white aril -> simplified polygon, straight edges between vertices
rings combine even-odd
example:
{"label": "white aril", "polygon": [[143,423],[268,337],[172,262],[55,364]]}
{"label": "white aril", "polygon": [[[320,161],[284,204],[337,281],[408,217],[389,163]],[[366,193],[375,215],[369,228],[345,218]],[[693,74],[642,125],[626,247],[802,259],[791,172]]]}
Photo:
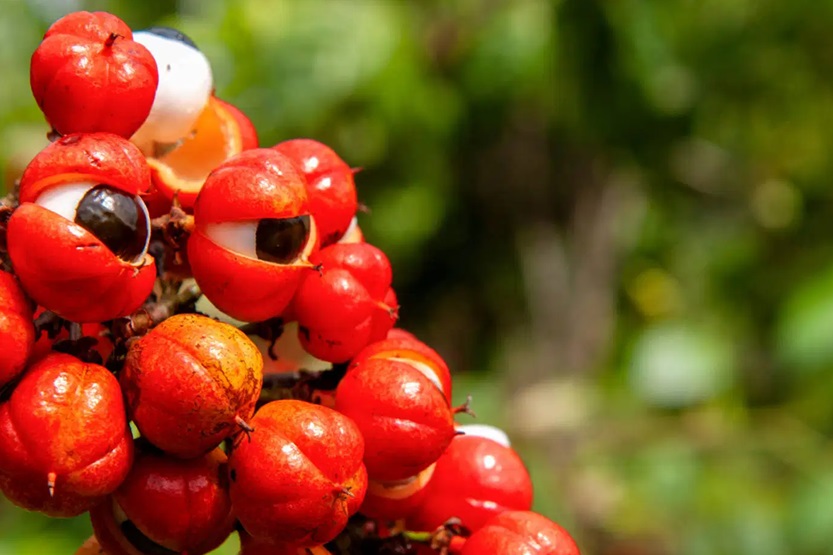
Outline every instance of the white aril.
{"label": "white aril", "polygon": [[160,27],[134,32],[133,39],[147,48],[153,56],[157,64],[159,79],[155,98],[149,116],[131,140],[147,153],[152,151],[156,144],[173,144],[188,136],[192,131],[199,116],[206,106],[213,88],[213,77],[208,59],[186,36],[172,29]]}

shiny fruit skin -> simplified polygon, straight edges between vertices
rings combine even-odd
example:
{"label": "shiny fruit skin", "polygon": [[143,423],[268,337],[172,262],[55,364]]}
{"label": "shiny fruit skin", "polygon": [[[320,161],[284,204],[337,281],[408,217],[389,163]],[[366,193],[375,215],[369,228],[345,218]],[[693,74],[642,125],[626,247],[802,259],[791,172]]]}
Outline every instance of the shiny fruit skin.
{"label": "shiny fruit skin", "polygon": [[344,235],[356,213],[358,205],[353,170],[329,147],[315,140],[302,138],[285,141],[276,145],[272,148],[290,158],[305,176],[307,192],[310,200],[310,209],[318,224],[322,247],[336,242]]}
{"label": "shiny fruit skin", "polygon": [[151,292],[156,272],[154,259],[146,253],[137,261],[128,261],[119,257],[92,233],[80,225],[36,203],[42,195],[56,187],[83,182],[104,183],[129,195],[136,195],[150,187],[150,174],[141,152],[126,140],[109,133],[69,135],[51,144],[38,154],[25,170],[20,183],[20,205],[8,220],[7,245],[13,268],[25,291],[38,304],[73,322],[100,322],[128,315],[139,308]]}
{"label": "shiny fruit skin", "polygon": [[194,276],[207,298],[223,312],[239,320],[257,322],[281,315],[289,304],[304,274],[313,271],[308,259],[317,248],[317,235],[314,219],[311,220],[311,231],[297,259],[287,264],[269,262],[221,245],[212,234],[217,225],[258,222],[263,219],[287,219],[309,215],[308,202],[302,178],[288,159],[273,150],[252,148],[231,158],[214,170],[205,181],[194,206],[195,229],[188,241],[188,258]]}
{"label": "shiny fruit skin", "polygon": [[103,12],[74,12],[56,21],[47,31],[43,40],[32,56],[30,68],[30,84],[35,99],[50,125],[61,134],[104,131],[128,138],[138,129],[150,113],[159,77],[155,60],[145,47],[133,41],[131,29],[116,16]]}
{"label": "shiny fruit skin", "polygon": [[[108,508],[118,506],[119,514],[131,522],[138,531],[153,542],[169,550],[197,555],[210,552],[221,544],[232,533],[234,522],[228,490],[226,456],[219,448],[201,457],[187,460],[175,459],[156,450],[141,439],[136,441],[136,458],[132,469],[124,482],[112,496],[114,504],[104,504]],[[115,554],[135,548],[127,537],[113,526],[108,514],[96,518],[97,528],[110,527],[112,534],[101,533],[100,541],[106,550]],[[105,525],[102,518],[110,523]]]}
{"label": "shiny fruit skin", "polygon": [[0,388],[15,379],[24,369],[33,352],[35,339],[32,318],[33,314],[32,305],[14,276],[8,272],[0,271]]}
{"label": "shiny fruit skin", "polygon": [[[55,516],[73,516],[87,509],[119,486],[129,471],[133,456],[133,443],[118,382],[108,370],[101,366],[83,362],[69,355],[53,352],[28,369],[8,400],[0,405],[0,476],[5,475],[9,480],[3,490],[12,501],[32,510],[39,510]],[[51,473],[54,480],[54,496],[49,495],[47,484]]]}
{"label": "shiny fruit skin", "polygon": [[352,367],[343,378],[336,391],[336,409],[350,418],[356,423],[365,439],[365,461],[370,479],[384,481],[402,480],[416,475],[439,459],[455,435],[453,413],[445,396],[435,384],[412,366],[401,362],[370,358]]}
{"label": "shiny fruit skin", "polygon": [[239,532],[241,547],[240,555],[332,555],[324,546],[316,546],[305,548],[301,548],[286,544],[274,543],[270,541],[259,538],[254,538],[242,530]]}
{"label": "shiny fruit skin", "polygon": [[256,346],[237,328],[200,315],[180,314],[169,318],[131,345],[120,379],[131,418],[146,439],[161,450],[181,458],[197,457],[214,449],[225,439],[239,432],[238,419],[247,420],[253,415],[262,384],[262,358]]}
{"label": "shiny fruit skin", "polygon": [[255,430],[250,441],[240,437],[229,458],[230,492],[235,513],[246,531],[254,537],[301,547],[311,547],[332,540],[346,525],[348,518],[357,511],[364,497],[367,485],[367,476],[362,460],[364,445],[361,434],[353,422],[332,409],[295,400],[273,401],[261,407],[250,423]]}
{"label": "shiny fruit skin", "polygon": [[432,477],[436,467],[436,462],[410,479],[391,482],[382,482],[374,480],[369,480],[367,493],[360,509],[361,513],[370,518],[386,522],[392,522],[408,517],[419,507],[425,495],[426,488]]}
{"label": "shiny fruit skin", "polygon": [[409,529],[433,531],[453,517],[460,518],[464,527],[473,532],[482,527],[485,522],[495,515],[507,510],[527,511],[531,509],[533,492],[531,478],[521,459],[513,449],[483,437],[461,435],[455,437],[448,448],[436,463],[435,471],[425,490],[423,498],[418,508],[408,519]]}
{"label": "shiny fruit skin", "polygon": [[526,511],[508,511],[498,515],[487,521],[483,527],[467,539],[460,555],[580,555],[578,547],[569,533],[556,523],[537,513]]}

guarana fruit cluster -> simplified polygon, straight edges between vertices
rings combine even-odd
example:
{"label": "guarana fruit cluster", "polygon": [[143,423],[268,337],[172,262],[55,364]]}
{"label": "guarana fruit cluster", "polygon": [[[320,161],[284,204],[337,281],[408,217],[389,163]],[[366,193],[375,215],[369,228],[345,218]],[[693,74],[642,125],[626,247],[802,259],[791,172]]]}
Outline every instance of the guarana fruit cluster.
{"label": "guarana fruit cluster", "polygon": [[[135,32],[111,13],[74,12],[53,23],[31,59],[31,89],[51,128],[51,143],[33,158],[0,207],[0,428],[0,492],[15,505],[56,518],[90,514],[94,534],[77,554],[142,555],[207,553],[238,532],[242,554],[442,553],[574,555],[579,551],[567,531],[531,510],[532,488],[526,468],[501,431],[486,426],[458,427],[451,401],[452,378],[442,356],[408,332],[394,327],[398,314],[390,264],[384,252],[364,241],[356,222],[357,201],[353,170],[329,147],[310,139],[292,139],[269,148],[260,148],[254,126],[241,111],[214,96],[210,63],[191,40],[176,30],[158,27]],[[223,322],[196,310],[203,295],[226,318]]]}

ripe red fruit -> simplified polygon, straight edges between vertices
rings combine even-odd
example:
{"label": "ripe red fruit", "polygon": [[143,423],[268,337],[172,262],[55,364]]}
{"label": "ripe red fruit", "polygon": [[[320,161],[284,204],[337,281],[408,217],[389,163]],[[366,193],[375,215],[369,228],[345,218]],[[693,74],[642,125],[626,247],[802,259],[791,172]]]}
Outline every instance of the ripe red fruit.
{"label": "ripe red fruit", "polygon": [[0,271],[0,388],[10,382],[22,372],[33,351],[34,343],[34,327],[32,321],[32,306],[15,277],[8,272]]}
{"label": "ripe red fruit", "polygon": [[275,543],[268,540],[253,537],[242,530],[239,532],[241,547],[240,555],[332,555],[324,546],[318,546],[301,548],[290,545]]}
{"label": "ripe red fruit", "polygon": [[125,395],[130,416],[144,437],[154,445],[167,453],[184,458],[197,457],[214,449],[226,438],[238,433],[252,415],[262,386],[262,358],[256,346],[237,328],[200,315],[180,314],[169,318],[131,345],[120,379]]}
{"label": "ripe red fruit", "polygon": [[500,514],[487,521],[483,527],[466,540],[461,555],[482,555],[487,553],[493,555],[580,555],[579,549],[570,534],[556,523],[539,514],[528,511],[509,511]]}
{"label": "ripe red fruit", "polygon": [[437,461],[434,473],[426,488],[418,509],[408,517],[408,529],[433,531],[453,517],[461,519],[463,525],[471,531],[477,531],[490,518],[506,510],[530,511],[532,504],[532,482],[523,462],[514,450],[487,438],[465,435],[455,437],[446,451]]}
{"label": "ripe red fruit", "polygon": [[140,555],[144,545],[151,543],[174,552],[185,552],[195,555],[207,553],[219,546],[232,533],[234,522],[228,490],[226,455],[219,448],[201,457],[188,460],[175,459],[160,452],[142,440],[138,440],[134,465],[124,482],[108,501],[94,508],[91,513],[94,530],[103,548],[110,554]]}
{"label": "ripe red fruit", "polygon": [[158,76],[156,63],[150,52],[143,46],[133,41],[131,29],[116,16],[103,12],[74,12],[56,21],[47,31],[43,40],[32,56],[30,68],[30,84],[35,99],[50,125],[62,135],[81,132],[108,132],[128,138],[139,128],[149,114],[157,88]]}
{"label": "ripe red fruit", "polygon": [[378,248],[366,243],[335,244],[321,250],[311,259],[322,267],[321,273],[311,273],[305,276],[298,288],[292,305],[293,311],[299,322],[299,339],[306,350],[315,357],[331,362],[344,362],[350,359],[370,342],[384,338],[396,318],[396,309],[384,303],[386,298],[395,302],[395,296],[391,297],[391,270],[389,260]]}
{"label": "ripe red fruit", "polygon": [[132,462],[133,442],[125,416],[121,392],[117,381],[109,371],[102,366],[85,363],[70,355],[53,353],[31,366],[6,402],[0,404],[0,488],[11,501],[27,509],[40,511],[53,516],[74,516],[88,509],[117,488],[125,478]]}
{"label": "ripe red fruit", "polygon": [[195,229],[188,241],[187,253],[193,274],[207,298],[222,311],[239,320],[260,321],[278,316],[286,309],[304,273],[312,269],[309,258],[317,247],[315,220],[310,217],[303,179],[286,157],[270,149],[253,149],[238,154],[216,168],[207,178],[194,206]]}
{"label": "ripe red fruit", "polygon": [[436,384],[411,365],[393,360],[369,358],[359,362],[348,371],[336,390],[336,409],[356,422],[365,440],[365,463],[371,480],[390,481],[408,479],[434,463],[447,448],[455,434],[453,412],[446,397]]}
{"label": "ripe red fruit", "polygon": [[434,473],[436,464],[433,464],[410,479],[387,482],[369,480],[367,493],[364,502],[359,511],[365,516],[385,522],[390,522],[405,518],[414,512],[422,502],[426,488]]}
{"label": "ripe red fruit", "polygon": [[310,202],[310,210],[318,225],[322,247],[336,242],[345,235],[356,213],[358,204],[352,169],[329,147],[315,140],[302,138],[285,141],[276,145],[272,148],[290,158],[306,178],[306,187]]}
{"label": "ripe red fruit", "polygon": [[352,367],[367,359],[387,359],[409,364],[424,375],[436,385],[444,394],[450,404],[452,397],[452,381],[450,371],[443,358],[433,349],[413,336],[397,338],[391,338],[390,333],[388,338],[371,343],[359,352],[351,361]]}
{"label": "ripe red fruit", "polygon": [[261,407],[250,423],[255,429],[250,441],[243,439],[238,440],[229,458],[230,491],[234,511],[245,530],[254,537],[301,547],[309,547],[330,541],[345,527],[349,517],[357,511],[365,495],[367,476],[362,460],[364,445],[360,431],[352,421],[332,409],[295,400],[273,401]]}
{"label": "ripe red fruit", "polygon": [[142,153],[129,142],[113,134],[97,133],[69,135],[49,145],[35,157],[26,169],[20,181],[20,205],[13,213],[8,223],[7,236],[8,251],[14,270],[26,292],[40,305],[73,322],[99,322],[125,316],[139,308],[151,292],[156,273],[154,259],[146,253],[150,235],[150,224],[145,205],[138,195],[150,187],[150,174]]}

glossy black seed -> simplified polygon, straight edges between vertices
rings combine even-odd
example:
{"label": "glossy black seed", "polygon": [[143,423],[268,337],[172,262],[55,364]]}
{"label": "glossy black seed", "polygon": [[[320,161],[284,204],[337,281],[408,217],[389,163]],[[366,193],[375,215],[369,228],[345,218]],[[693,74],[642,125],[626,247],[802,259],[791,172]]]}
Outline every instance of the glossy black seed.
{"label": "glossy black seed", "polygon": [[269,218],[260,220],[256,233],[256,251],[258,259],[279,264],[288,264],[296,260],[306,245],[310,231],[310,215],[304,215],[292,218],[276,219]]}
{"label": "glossy black seed", "polygon": [[199,50],[199,49],[192,39],[177,29],[163,26],[154,26],[142,30],[142,31],[180,42],[196,49]]}
{"label": "glossy black seed", "polygon": [[78,205],[74,221],[92,233],[106,245],[115,254],[126,261],[133,261],[143,253],[148,234],[147,218],[138,198],[110,186],[102,184],[88,190]]}

